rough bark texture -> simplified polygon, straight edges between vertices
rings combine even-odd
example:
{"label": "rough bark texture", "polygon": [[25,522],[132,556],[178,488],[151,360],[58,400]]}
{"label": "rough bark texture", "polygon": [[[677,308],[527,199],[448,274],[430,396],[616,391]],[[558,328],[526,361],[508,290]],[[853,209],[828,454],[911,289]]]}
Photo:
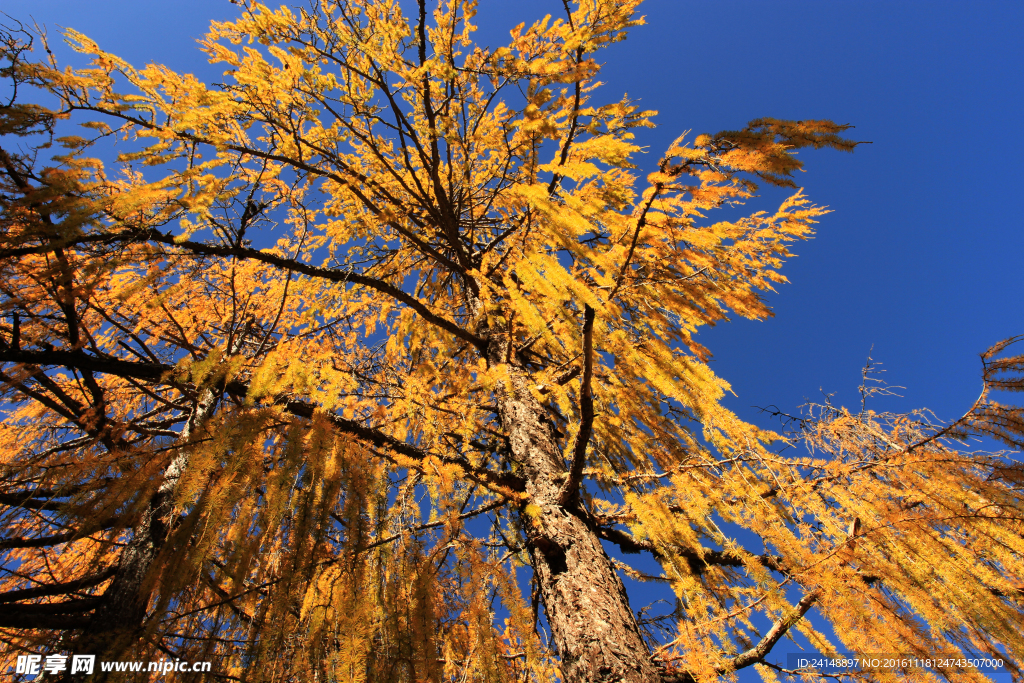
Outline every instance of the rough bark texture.
{"label": "rough bark texture", "polygon": [[[170,512],[178,482],[188,463],[188,452],[180,449],[165,469],[163,479],[138,523],[133,530],[133,534],[121,556],[117,569],[96,610],[74,648],[76,652],[103,655],[109,659],[120,659],[142,633],[151,593],[147,580],[152,565],[170,530],[162,518]],[[218,400],[218,394],[206,388],[197,402],[179,438],[179,444],[186,445],[193,435],[212,413]],[[109,678],[104,672],[95,671],[96,682],[101,683]]]}
{"label": "rough bark texture", "polygon": [[[158,517],[161,507],[161,497],[158,493],[133,531],[133,535],[123,552],[117,570],[100,603],[74,648],[74,651],[87,654],[106,655],[116,658],[133,643],[142,627],[149,599],[149,592],[144,589],[146,577],[166,534],[165,526]],[[105,680],[105,675],[97,671],[98,680]]]}
{"label": "rough bark texture", "polygon": [[[575,503],[563,506],[558,503],[559,493],[568,473],[544,409],[529,391],[527,374],[512,360],[508,383],[497,390],[499,415],[510,439],[513,457],[528,479],[527,492],[531,505],[520,510],[520,517],[533,563],[548,623],[562,663],[563,679],[566,683],[661,683],[661,676],[651,661],[620,579],[598,538],[587,525],[584,512]],[[506,356],[503,347],[490,350],[491,362],[503,362]]]}

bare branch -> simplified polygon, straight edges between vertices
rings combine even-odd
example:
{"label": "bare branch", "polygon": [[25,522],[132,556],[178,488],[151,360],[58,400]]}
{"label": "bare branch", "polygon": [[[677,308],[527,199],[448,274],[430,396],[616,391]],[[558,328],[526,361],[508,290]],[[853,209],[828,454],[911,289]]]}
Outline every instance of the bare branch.
{"label": "bare branch", "polygon": [[592,388],[593,364],[593,331],[595,312],[589,305],[585,305],[583,334],[584,352],[584,366],[580,394],[580,426],[576,438],[569,475],[559,492],[558,503],[564,506],[574,499],[577,493],[582,479],[587,450],[593,426],[594,412]]}

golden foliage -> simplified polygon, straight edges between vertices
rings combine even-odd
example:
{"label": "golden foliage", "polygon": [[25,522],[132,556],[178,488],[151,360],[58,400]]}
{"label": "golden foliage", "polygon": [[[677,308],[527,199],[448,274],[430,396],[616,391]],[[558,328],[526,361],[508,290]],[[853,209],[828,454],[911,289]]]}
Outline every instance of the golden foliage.
{"label": "golden foliage", "polygon": [[[663,633],[645,633],[665,680],[714,680],[752,664],[769,681],[780,667],[765,657],[788,629],[799,630],[820,652],[981,652],[1021,659],[1024,574],[1019,463],[1011,455],[968,453],[962,440],[984,434],[1020,450],[1024,433],[1021,409],[992,402],[991,391],[1022,391],[1023,356],[1005,357],[1011,339],[984,354],[984,394],[963,418],[945,427],[911,416],[815,405],[783,436],[744,423],[720,404],[729,384],[713,373],[695,332],[732,314],[757,320],[772,315],[761,294],[784,280],[778,269],[825,212],[797,190],[778,208],[730,221],[709,219],[709,212],[754,198],[757,180],[792,188],[798,147],[854,149],[834,122],[757,119],[745,129],[676,140],[646,180],[636,176],[633,128],[651,126],[653,114],[625,100],[599,103],[595,52],[640,23],[637,0],[580,0],[565,15],[513,28],[508,44],[492,50],[472,43],[476,2],[447,0],[408,19],[397,1],[318,0],[299,10],[244,1],[237,20],[213,23],[201,49],[226,71],[220,87],[154,64],[138,70],[73,30],[64,37],[90,64],[77,70],[34,60],[16,31],[2,48],[5,79],[43,92],[54,108],[14,101],[0,112],[0,134],[24,136],[39,151],[57,131],[79,122],[86,135],[55,138],[65,149],[48,167],[31,156],[2,150],[1,353],[5,419],[0,434],[0,631],[11,652],[117,642],[116,658],[215,660],[218,673],[246,681],[545,681],[559,678],[559,659],[538,625],[537,593],[525,596],[522,567],[534,566],[549,504],[538,492],[540,462],[521,458],[502,396],[519,382],[560,449],[560,499],[603,540],[656,557],[664,572],[654,578],[620,563],[626,574],[664,584],[678,604]],[[113,622],[104,611],[118,592],[142,601]],[[944,673],[914,671],[899,680],[935,680]],[[807,450],[775,451],[800,441]]]}

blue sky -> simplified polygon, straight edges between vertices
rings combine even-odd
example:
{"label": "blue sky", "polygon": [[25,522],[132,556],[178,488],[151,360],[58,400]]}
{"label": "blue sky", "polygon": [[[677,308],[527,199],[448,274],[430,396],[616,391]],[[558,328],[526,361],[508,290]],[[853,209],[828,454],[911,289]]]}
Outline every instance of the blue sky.
{"label": "blue sky", "polygon": [[[749,406],[774,404],[787,411],[827,390],[852,406],[867,353],[883,363],[889,383],[905,386],[903,397],[878,406],[901,411],[926,406],[948,421],[968,408],[980,389],[978,354],[994,342],[1024,331],[1023,272],[1017,263],[1024,237],[1014,195],[1023,178],[1024,141],[1018,132],[1024,100],[1024,3],[977,0],[960,2],[892,0],[647,0],[641,8],[648,24],[604,53],[604,98],[617,99],[624,92],[659,113],[657,130],[640,132],[639,139],[651,151],[641,163],[650,169],[669,142],[685,129],[700,133],[739,128],[754,117],[825,118],[856,125],[851,137],[872,142],[850,154],[802,151],[807,171],[798,178],[812,200],[834,210],[819,224],[816,239],[796,245],[797,256],[782,271],[791,281],[769,297],[777,316],[765,322],[736,321],[703,331],[699,338],[715,355],[715,371],[733,384],[729,406],[750,420],[762,419]],[[76,28],[134,64],[157,61],[212,81],[218,75],[193,45],[212,19],[228,19],[236,8],[226,0],[186,0],[170,3],[111,0],[4,0],[3,11],[20,19],[30,16],[49,26],[57,44],[57,24]],[[561,11],[559,0],[483,1],[478,18],[480,41],[496,45],[514,24]],[[766,189],[750,209],[774,209],[784,194]]]}
{"label": "blue sky", "polygon": [[[855,125],[851,138],[873,142],[848,153],[801,151],[807,171],[797,179],[811,199],[834,210],[820,222],[816,239],[795,246],[797,255],[782,271],[791,281],[769,297],[777,316],[765,322],[736,321],[700,333],[699,340],[715,354],[715,371],[730,382],[736,394],[727,404],[746,418],[768,424],[749,406],[773,404],[790,411],[825,390],[852,407],[856,404],[860,369],[869,353],[884,364],[887,382],[907,387],[878,407],[902,411],[926,406],[948,421],[968,409],[980,389],[978,353],[1000,339],[1024,332],[1024,269],[1020,268],[1024,228],[1016,197],[1024,176],[1024,140],[1020,132],[1024,100],[1024,2],[915,0],[647,0],[641,9],[648,23],[605,53],[603,100],[617,100],[623,92],[659,113],[657,129],[638,134],[651,153],[641,163],[649,170],[670,141],[685,129],[700,133],[739,128],[752,118],[828,119]],[[57,23],[80,30],[110,51],[138,65],[153,60],[212,81],[217,75],[193,46],[211,19],[228,19],[236,8],[226,0],[161,2],[110,0],[3,0],[1,11],[49,25],[56,44]],[[480,41],[496,46],[514,24],[561,12],[560,0],[480,1]],[[766,190],[749,208],[773,210],[785,194]]]}

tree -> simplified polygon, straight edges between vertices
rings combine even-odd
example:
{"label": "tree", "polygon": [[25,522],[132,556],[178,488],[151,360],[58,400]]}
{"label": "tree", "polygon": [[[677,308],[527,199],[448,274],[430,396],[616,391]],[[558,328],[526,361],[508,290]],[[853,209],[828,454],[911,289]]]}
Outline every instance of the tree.
{"label": "tree", "polygon": [[[1010,453],[971,453],[961,442],[979,433],[1022,447],[1022,410],[993,402],[991,391],[1024,389],[1024,356],[1006,356],[1009,339],[983,355],[983,394],[961,420],[933,426],[924,414],[892,415],[814,405],[781,435],[744,423],[720,404],[728,385],[711,371],[695,331],[732,315],[769,317],[764,300],[793,241],[809,237],[821,214],[792,182],[799,147],[854,149],[834,122],[758,119],[739,131],[678,138],[645,181],[635,176],[632,128],[653,125],[629,100],[599,102],[595,54],[639,23],[636,0],[563,1],[564,16],[514,28],[509,45],[492,50],[472,43],[475,2],[450,0],[431,10],[420,0],[410,22],[397,2],[345,0],[274,10],[246,0],[236,21],[214,24],[201,47],[228,71],[217,87],[153,64],[139,71],[72,30],[66,36],[90,67],[61,70],[52,55],[32,62],[30,33],[10,30],[3,52],[14,98],[3,109],[2,375],[5,403],[0,498],[4,526],[0,626],[9,650],[95,652],[109,659],[218,659],[217,677],[244,680],[425,680],[710,681],[753,666],[769,681],[783,667],[767,657],[794,630],[822,652],[982,652],[1020,660],[1024,577],[1020,466]],[[796,190],[775,212],[712,222],[706,213],[753,198],[759,181]],[[619,573],[662,584],[676,607],[666,616],[637,616]],[[605,548],[657,559],[662,575],[638,573]],[[984,681],[977,673],[947,670],[906,676]],[[47,166],[37,156],[55,142],[65,149]],[[86,156],[117,144],[116,164]],[[57,136],[69,123],[81,123],[89,136]],[[26,88],[38,89],[48,106],[23,102]]]}

